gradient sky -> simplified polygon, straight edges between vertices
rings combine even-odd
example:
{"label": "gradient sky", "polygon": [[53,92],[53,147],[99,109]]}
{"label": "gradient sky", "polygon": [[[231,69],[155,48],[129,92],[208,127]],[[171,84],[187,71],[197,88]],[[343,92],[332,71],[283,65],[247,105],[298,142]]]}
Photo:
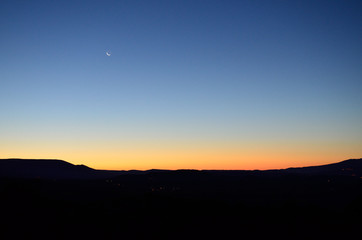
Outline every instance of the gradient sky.
{"label": "gradient sky", "polygon": [[[192,169],[265,169],[324,164],[362,156],[362,1],[278,1],[134,1],[11,1],[0,1],[0,158],[55,158],[100,169]],[[105,55],[106,51],[111,51],[111,56]]]}

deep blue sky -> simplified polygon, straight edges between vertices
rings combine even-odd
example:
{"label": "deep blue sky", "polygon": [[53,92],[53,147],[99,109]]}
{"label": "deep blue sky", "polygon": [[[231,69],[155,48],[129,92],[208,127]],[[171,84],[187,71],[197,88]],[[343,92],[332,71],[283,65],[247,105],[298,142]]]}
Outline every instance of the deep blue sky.
{"label": "deep blue sky", "polygon": [[[276,158],[299,156],[298,149],[303,149],[303,158],[321,162],[334,158],[361,157],[362,143],[362,1],[198,1],[0,1],[0,146],[1,157],[31,156],[61,158],[76,161],[88,161],[90,149],[115,153],[102,157],[104,165],[98,164],[95,156],[91,164],[99,166],[130,167],[147,167],[172,168],[189,167],[207,168],[214,166],[229,168],[253,167],[248,161],[254,150],[258,160],[274,153]],[[205,156],[208,149],[220,149],[220,154],[227,149],[238,153],[234,160],[213,160],[214,165],[208,165],[206,160],[198,165],[192,165],[198,145]],[[190,156],[168,164],[152,160],[173,157],[161,155],[162,150]],[[140,146],[148,146],[149,155],[155,154],[150,149],[158,148],[157,153],[150,161],[131,151],[143,151]],[[291,142],[290,152],[269,153],[270,149],[287,148]],[[261,162],[255,161],[255,167],[262,168]],[[111,51],[111,57],[106,56],[105,51]],[[131,152],[126,156],[122,155],[122,151]],[[118,149],[128,144],[127,149]]]}

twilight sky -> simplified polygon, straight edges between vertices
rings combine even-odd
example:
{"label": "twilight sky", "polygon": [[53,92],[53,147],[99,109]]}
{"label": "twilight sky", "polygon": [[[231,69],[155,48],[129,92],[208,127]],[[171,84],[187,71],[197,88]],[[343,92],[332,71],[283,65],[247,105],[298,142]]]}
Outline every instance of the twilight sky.
{"label": "twilight sky", "polygon": [[362,1],[321,1],[254,0],[246,1],[100,1],[0,1],[0,158],[18,157],[25,158],[55,158],[100,169],[178,169],[182,168],[205,169],[265,169],[324,164],[362,156]]}

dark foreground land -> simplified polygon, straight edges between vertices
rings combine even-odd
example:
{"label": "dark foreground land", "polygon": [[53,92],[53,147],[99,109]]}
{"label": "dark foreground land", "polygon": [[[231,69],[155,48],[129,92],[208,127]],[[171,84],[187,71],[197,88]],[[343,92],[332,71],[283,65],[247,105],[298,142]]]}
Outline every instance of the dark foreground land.
{"label": "dark foreground land", "polygon": [[362,158],[324,166],[270,171],[204,171],[188,170],[168,171],[160,170],[138,171],[101,171],[81,166],[76,166],[63,161],[47,160],[0,160],[0,208],[1,218],[0,239],[188,239],[290,239],[327,239],[333,237],[359,239],[362,223]]}

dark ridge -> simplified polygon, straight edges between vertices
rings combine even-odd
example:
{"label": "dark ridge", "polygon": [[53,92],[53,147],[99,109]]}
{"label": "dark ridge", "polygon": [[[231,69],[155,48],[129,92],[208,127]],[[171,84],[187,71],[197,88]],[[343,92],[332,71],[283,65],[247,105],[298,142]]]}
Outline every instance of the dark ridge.
{"label": "dark ridge", "polygon": [[65,161],[56,159],[18,159],[14,158],[12,159],[4,159],[0,160],[0,177],[15,178],[24,178],[59,179],[88,179],[110,177],[120,174],[120,172],[114,171],[108,171],[96,170],[84,165],[75,165]]}
{"label": "dark ridge", "polygon": [[321,166],[262,171],[236,170],[198,170],[182,169],[178,170],[116,171],[96,170],[83,165],[75,165],[61,160],[8,159],[0,161],[0,210],[3,221],[0,239],[50,239],[97,239],[260,239],[347,239],[359,236],[362,223],[362,177],[356,174],[361,172],[362,159],[354,159]]}
{"label": "dark ridge", "polygon": [[362,158],[358,159],[351,159],[336,163],[328,164],[327,165],[313,166],[297,168],[289,168],[282,171],[284,171],[288,173],[300,174],[315,175],[332,175],[353,176],[362,177]]}
{"label": "dark ridge", "polygon": [[20,159],[15,158],[11,159],[0,159],[0,177],[17,178],[33,178],[56,179],[87,179],[110,178],[122,175],[130,175],[169,174],[189,176],[194,175],[204,175],[205,173],[222,176],[278,176],[294,174],[295,175],[332,175],[362,177],[362,159],[352,159],[326,165],[284,169],[278,170],[196,170],[188,169],[172,170],[152,169],[144,171],[136,170],[123,171],[101,170],[97,170],[84,165],[75,165],[65,161],[56,159]]}

